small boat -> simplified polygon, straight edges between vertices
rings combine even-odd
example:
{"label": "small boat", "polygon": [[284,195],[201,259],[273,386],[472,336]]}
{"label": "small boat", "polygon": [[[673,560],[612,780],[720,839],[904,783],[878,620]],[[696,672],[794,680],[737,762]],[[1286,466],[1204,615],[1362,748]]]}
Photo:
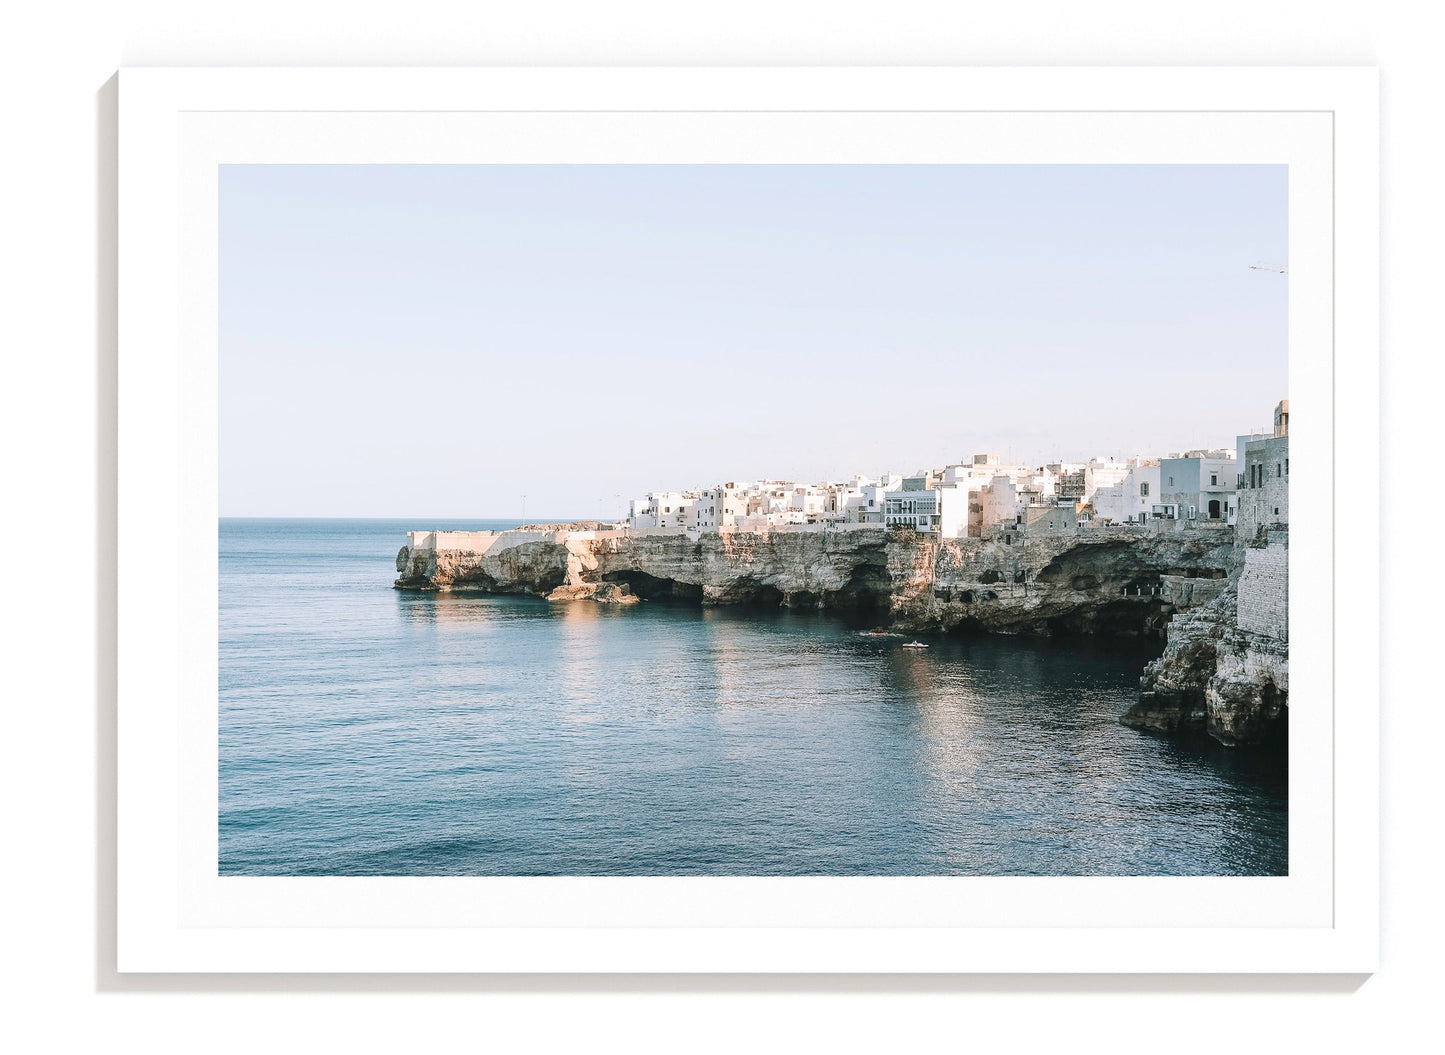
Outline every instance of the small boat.
{"label": "small boat", "polygon": [[908,649],[925,649],[929,647],[927,644],[915,641],[904,643],[901,647]]}

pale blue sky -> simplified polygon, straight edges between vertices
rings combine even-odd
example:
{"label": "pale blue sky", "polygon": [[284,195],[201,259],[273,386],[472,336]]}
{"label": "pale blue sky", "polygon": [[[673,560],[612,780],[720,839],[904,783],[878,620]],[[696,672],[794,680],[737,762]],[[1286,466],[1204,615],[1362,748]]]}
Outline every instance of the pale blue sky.
{"label": "pale blue sky", "polygon": [[516,517],[525,493],[529,517],[615,515],[615,496],[765,477],[822,479],[935,466],[988,449],[1028,462],[1232,445],[1235,435],[1266,422],[1286,390],[1287,278],[1248,265],[1287,259],[1287,169],[1274,166],[827,166],[222,166],[220,180],[221,511],[223,515]]}

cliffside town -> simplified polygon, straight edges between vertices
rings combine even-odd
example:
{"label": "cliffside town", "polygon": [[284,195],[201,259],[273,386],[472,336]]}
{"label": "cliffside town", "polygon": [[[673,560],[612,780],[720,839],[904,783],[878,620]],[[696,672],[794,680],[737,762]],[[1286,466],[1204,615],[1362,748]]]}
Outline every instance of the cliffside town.
{"label": "cliffside town", "polygon": [[[632,501],[625,525],[632,532],[699,535],[728,530],[756,531],[809,525],[909,527],[946,538],[991,538],[1005,531],[1037,532],[1066,531],[1092,524],[1143,525],[1153,520],[1184,521],[1207,525],[1235,525],[1246,480],[1240,468],[1251,446],[1287,438],[1288,402],[1276,407],[1274,430],[1238,436],[1235,448],[1191,450],[1159,458],[1095,458],[1085,462],[1055,462],[1037,466],[1003,463],[997,455],[983,454],[937,469],[818,483],[778,480],[723,483],[694,490],[653,492]],[[1248,488],[1256,491],[1275,481],[1250,477]]]}
{"label": "cliffside town", "polygon": [[[729,484],[699,492],[679,513],[673,495],[651,495],[635,504],[628,523],[491,532],[411,532],[396,559],[398,589],[469,590],[617,604],[652,600],[801,607],[847,612],[908,632],[1072,633],[1164,637],[1164,651],[1142,674],[1140,700],[1121,720],[1132,726],[1168,733],[1199,729],[1228,745],[1278,742],[1286,734],[1288,693],[1288,404],[1281,403],[1272,435],[1241,436],[1237,458],[1206,454],[1116,467],[1113,480],[1095,462],[1058,474],[1050,467],[1016,477],[989,460],[904,480],[897,491],[886,480],[833,490]],[[1110,505],[1124,494],[1134,506]]]}

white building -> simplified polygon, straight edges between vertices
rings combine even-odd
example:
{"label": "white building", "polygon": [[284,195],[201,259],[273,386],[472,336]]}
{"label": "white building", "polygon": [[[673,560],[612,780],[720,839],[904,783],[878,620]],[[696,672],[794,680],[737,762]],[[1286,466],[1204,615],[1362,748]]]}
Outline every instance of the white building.
{"label": "white building", "polygon": [[1228,450],[1188,451],[1182,456],[1160,459],[1160,500],[1151,509],[1151,514],[1178,519],[1227,522],[1233,518],[1238,469],[1233,451]]}
{"label": "white building", "polygon": [[856,510],[856,518],[850,522],[866,524],[884,524],[884,502],[889,486],[884,483],[871,483],[863,486],[860,491],[860,500]]}
{"label": "white building", "polygon": [[1117,484],[1099,487],[1093,494],[1094,519],[1120,524],[1145,522],[1150,518],[1153,507],[1159,500],[1160,467],[1158,462],[1146,462],[1136,459],[1134,464]]}
{"label": "white building", "polygon": [[750,516],[750,501],[756,494],[756,485],[749,483],[727,482],[717,489],[717,522],[722,527],[735,527],[740,520]]}
{"label": "white building", "polygon": [[789,496],[789,511],[802,513],[805,522],[812,522],[836,511],[836,493],[830,488],[825,486],[805,485],[795,485]]}
{"label": "white building", "polygon": [[642,499],[633,499],[627,525],[634,529],[654,528],[682,532],[688,529],[690,510],[697,500],[698,493],[670,492],[650,493]]}
{"label": "white building", "polygon": [[1027,500],[1022,498],[1013,478],[1003,473],[991,478],[990,482],[971,493],[968,534],[975,537],[988,537],[1001,526],[1016,525],[1022,508]]}
{"label": "white building", "polygon": [[968,523],[969,491],[959,486],[926,487],[927,478],[920,476],[907,479],[902,489],[884,492],[883,521],[889,526],[911,527],[920,532],[934,533],[946,538],[956,538],[966,533]]}
{"label": "white building", "polygon": [[955,538],[967,536],[971,493],[964,485],[942,484],[935,488],[940,505],[938,513],[938,531],[943,538]]}
{"label": "white building", "polygon": [[847,523],[864,523],[861,518],[867,507],[867,495],[865,489],[870,486],[866,478],[860,476],[839,485],[835,498],[835,519]]}
{"label": "white building", "polygon": [[697,498],[684,506],[686,510],[686,528],[689,532],[696,533],[707,531],[717,531],[719,523],[720,488],[711,488],[698,491]]}
{"label": "white building", "polygon": [[1137,462],[1137,459],[1121,460],[1110,458],[1096,457],[1084,466],[1084,485],[1082,501],[1088,503],[1093,502],[1095,494],[1100,487],[1113,487],[1123,482]]}
{"label": "white building", "polygon": [[652,494],[642,498],[631,499],[627,521],[629,527],[635,529],[649,529],[657,527],[656,510]]}

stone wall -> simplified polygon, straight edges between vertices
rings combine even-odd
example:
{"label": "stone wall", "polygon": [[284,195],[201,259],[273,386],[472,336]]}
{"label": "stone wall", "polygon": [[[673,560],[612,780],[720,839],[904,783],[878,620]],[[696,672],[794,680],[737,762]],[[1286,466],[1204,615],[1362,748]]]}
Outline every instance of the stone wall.
{"label": "stone wall", "polygon": [[1288,640],[1288,548],[1287,531],[1274,530],[1269,533],[1266,546],[1247,545],[1243,548],[1244,562],[1239,579],[1237,624],[1240,629],[1282,642]]}
{"label": "stone wall", "polygon": [[1164,599],[1175,608],[1181,610],[1194,606],[1207,604],[1218,598],[1227,586],[1227,577],[1222,576],[1212,579],[1167,575],[1161,578]]}
{"label": "stone wall", "polygon": [[1253,541],[1261,531],[1289,524],[1289,441],[1287,435],[1251,442],[1247,447],[1242,462],[1243,485],[1236,494],[1236,519],[1240,541]]}

